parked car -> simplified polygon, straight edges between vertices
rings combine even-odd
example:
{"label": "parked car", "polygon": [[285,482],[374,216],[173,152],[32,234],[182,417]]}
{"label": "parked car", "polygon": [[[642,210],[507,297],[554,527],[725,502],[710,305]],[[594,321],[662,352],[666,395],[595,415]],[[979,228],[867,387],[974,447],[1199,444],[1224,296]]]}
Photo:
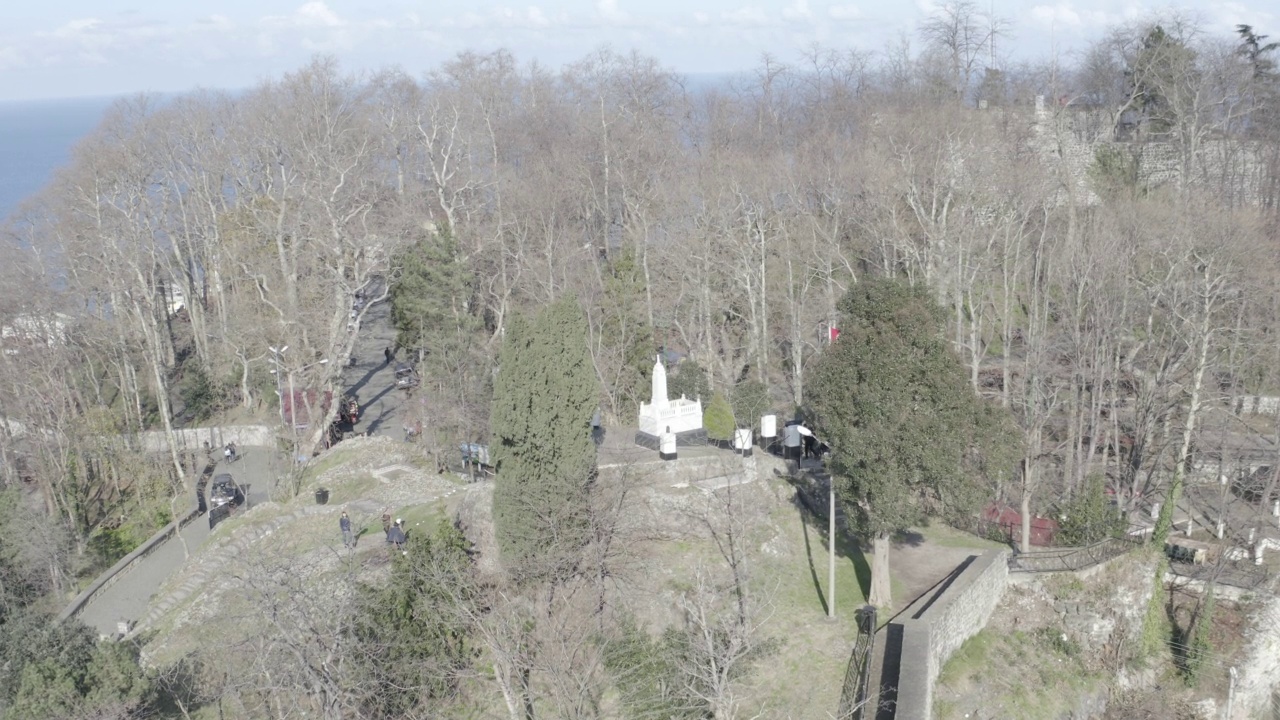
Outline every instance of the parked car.
{"label": "parked car", "polygon": [[208,515],[209,525],[211,530],[220,522],[226,519],[245,505],[245,498],[244,491],[230,474],[217,474],[208,485]]}
{"label": "parked car", "polygon": [[243,492],[232,476],[224,473],[216,475],[210,484],[208,495],[210,508],[216,508],[228,505],[237,506],[243,504],[244,498]]}
{"label": "parked car", "polygon": [[406,363],[397,363],[395,369],[396,387],[399,389],[410,390],[418,386],[420,382],[418,375],[412,366]]}

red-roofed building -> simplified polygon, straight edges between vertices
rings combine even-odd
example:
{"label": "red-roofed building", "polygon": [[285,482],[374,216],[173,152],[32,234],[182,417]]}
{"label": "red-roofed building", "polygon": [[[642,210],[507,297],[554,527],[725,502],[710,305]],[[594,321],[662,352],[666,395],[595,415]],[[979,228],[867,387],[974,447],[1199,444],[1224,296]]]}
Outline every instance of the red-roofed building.
{"label": "red-roofed building", "polygon": [[[998,527],[1012,540],[1018,541],[1021,537],[1022,527],[1022,516],[1018,511],[1009,506],[998,503],[992,503],[985,508],[982,516],[984,521]],[[1047,547],[1054,545],[1054,540],[1060,528],[1059,524],[1054,519],[1033,516],[1030,523],[1030,541],[1033,546]]]}

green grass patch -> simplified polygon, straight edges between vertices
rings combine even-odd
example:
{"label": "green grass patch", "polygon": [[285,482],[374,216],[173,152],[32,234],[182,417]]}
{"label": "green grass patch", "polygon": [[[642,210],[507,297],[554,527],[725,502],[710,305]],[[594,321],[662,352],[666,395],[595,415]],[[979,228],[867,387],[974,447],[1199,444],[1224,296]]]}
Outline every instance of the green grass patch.
{"label": "green grass patch", "polygon": [[964,531],[956,529],[938,522],[924,527],[912,528],[912,531],[917,532],[925,537],[929,542],[942,547],[959,548],[970,548],[979,550],[1008,548],[1005,544],[985,539]]}
{"label": "green grass patch", "polygon": [[987,663],[991,647],[995,641],[992,633],[984,629],[964,642],[952,655],[941,671],[938,682],[949,685],[955,684],[959,679],[979,676]]}
{"label": "green grass patch", "polygon": [[344,448],[339,445],[308,465],[304,482],[304,487],[315,484],[315,480],[328,471],[347,463],[360,454],[364,450],[353,448]]}
{"label": "green grass patch", "polygon": [[380,482],[370,473],[362,475],[358,478],[344,481],[328,488],[330,492],[328,504],[333,505],[342,505],[356,501],[371,495]]}
{"label": "green grass patch", "polygon": [[[786,566],[778,570],[789,604],[798,609],[811,609],[824,616],[827,612],[830,553],[830,546],[825,521],[813,518],[792,508],[784,508],[773,513],[771,518],[786,536],[787,547],[800,547],[800,552],[794,552]],[[864,605],[870,581],[869,561],[856,540],[840,532],[836,539],[835,555],[837,612]]]}
{"label": "green grass patch", "polygon": [[1082,696],[1103,682],[1101,676],[1090,668],[1091,662],[1079,648],[1056,628],[1044,628],[1030,633],[1016,631],[1005,635],[984,628],[955,651],[940,671],[937,693],[948,701],[937,706],[939,718],[952,717],[961,704],[955,701],[956,696],[974,697],[974,688],[981,688],[984,706],[989,708],[992,717],[1015,717],[1030,720],[1050,720],[1069,714]]}

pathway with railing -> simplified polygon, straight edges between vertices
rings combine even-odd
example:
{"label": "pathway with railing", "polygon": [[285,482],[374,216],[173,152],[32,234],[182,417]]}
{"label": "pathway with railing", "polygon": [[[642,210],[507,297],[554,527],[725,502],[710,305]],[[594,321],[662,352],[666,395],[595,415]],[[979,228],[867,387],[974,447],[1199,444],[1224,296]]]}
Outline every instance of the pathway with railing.
{"label": "pathway with railing", "polygon": [[1103,563],[1131,551],[1142,544],[1142,539],[1128,536],[1106,538],[1085,546],[1075,547],[1052,548],[1012,554],[1009,559],[1009,572],[1020,573],[1040,573],[1078,571]]}
{"label": "pathway with railing", "polygon": [[[103,635],[113,636],[118,633],[120,623],[131,625],[141,619],[150,601],[166,580],[188,560],[187,553],[193,554],[208,538],[211,531],[205,515],[200,514],[194,504],[175,520],[101,575],[63,610],[59,619],[77,617]],[[247,506],[267,501],[274,470],[276,449],[264,447],[241,447],[242,458],[230,465],[221,459],[204,473],[204,479],[219,473],[231,473],[238,483],[249,488]],[[181,542],[173,542],[176,533],[181,533]]]}

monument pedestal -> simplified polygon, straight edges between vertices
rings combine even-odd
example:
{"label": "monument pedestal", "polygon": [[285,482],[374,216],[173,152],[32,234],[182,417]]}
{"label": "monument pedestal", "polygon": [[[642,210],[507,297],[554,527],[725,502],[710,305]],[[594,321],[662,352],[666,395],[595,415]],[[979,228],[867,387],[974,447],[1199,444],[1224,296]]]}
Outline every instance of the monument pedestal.
{"label": "monument pedestal", "polygon": [[[705,446],[708,442],[706,431],[702,427],[697,429],[674,433],[677,447]],[[652,434],[640,429],[635,436],[635,444],[656,451],[660,451],[660,434]]]}
{"label": "monument pedestal", "polygon": [[690,400],[686,398],[668,399],[665,368],[659,358],[653,369],[651,403],[641,402],[639,410],[639,428],[635,438],[636,444],[665,454],[660,439],[667,434],[673,435],[676,446],[706,445],[707,439],[706,432],[702,425],[702,409],[700,400]]}

